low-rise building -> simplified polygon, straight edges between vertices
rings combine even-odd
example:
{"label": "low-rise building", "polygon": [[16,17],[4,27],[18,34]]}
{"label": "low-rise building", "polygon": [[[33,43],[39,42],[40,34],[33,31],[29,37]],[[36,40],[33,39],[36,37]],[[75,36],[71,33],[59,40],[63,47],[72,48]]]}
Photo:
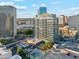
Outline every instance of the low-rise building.
{"label": "low-rise building", "polygon": [[33,29],[33,31],[35,26],[35,22],[34,18],[18,18],[16,24],[17,22],[17,30],[26,29]]}
{"label": "low-rise building", "polygon": [[17,55],[15,55],[8,59],[22,59],[22,57],[20,57],[20,56],[16,54]]}
{"label": "low-rise building", "polygon": [[10,59],[8,58],[12,57],[12,53],[11,50],[7,49],[5,50],[2,48],[0,48],[0,59]]}

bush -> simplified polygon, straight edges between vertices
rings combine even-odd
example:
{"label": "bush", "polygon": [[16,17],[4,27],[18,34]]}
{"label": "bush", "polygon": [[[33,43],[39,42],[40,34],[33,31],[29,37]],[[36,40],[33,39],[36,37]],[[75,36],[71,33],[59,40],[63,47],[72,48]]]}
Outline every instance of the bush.
{"label": "bush", "polygon": [[42,45],[40,49],[43,50],[47,50],[52,48],[54,43],[53,42],[49,40],[50,41],[46,41],[45,44]]}
{"label": "bush", "polygon": [[27,30],[22,30],[18,31],[16,37],[21,36],[32,36],[34,33],[35,32],[31,29],[25,29]]}
{"label": "bush", "polygon": [[29,29],[27,30],[26,31],[25,29],[24,34],[27,36],[33,35],[33,30]]}
{"label": "bush", "polygon": [[0,41],[2,44],[3,45],[9,44],[14,42],[16,42],[12,40],[0,39]]}

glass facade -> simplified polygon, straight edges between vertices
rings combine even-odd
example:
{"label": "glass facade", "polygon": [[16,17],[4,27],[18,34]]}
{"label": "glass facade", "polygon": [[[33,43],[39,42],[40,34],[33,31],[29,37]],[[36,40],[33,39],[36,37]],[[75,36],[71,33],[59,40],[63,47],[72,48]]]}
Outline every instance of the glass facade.
{"label": "glass facade", "polygon": [[47,13],[47,8],[45,7],[40,7],[39,10],[39,14],[41,15],[45,13]]}
{"label": "glass facade", "polygon": [[16,8],[15,8],[11,6],[0,6],[0,38],[13,38],[16,34]]}

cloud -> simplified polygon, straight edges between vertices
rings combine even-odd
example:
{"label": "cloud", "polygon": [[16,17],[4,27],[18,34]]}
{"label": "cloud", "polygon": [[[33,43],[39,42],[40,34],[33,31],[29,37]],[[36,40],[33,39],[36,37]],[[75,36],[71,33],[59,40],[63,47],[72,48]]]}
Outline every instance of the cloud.
{"label": "cloud", "polygon": [[47,6],[43,3],[42,2],[40,6],[42,7],[44,7]]}
{"label": "cloud", "polygon": [[18,18],[32,18],[36,16],[29,14],[25,13],[27,14],[23,13],[22,14],[18,14],[17,17]]}
{"label": "cloud", "polygon": [[37,6],[35,5],[37,4],[32,4],[33,7]]}
{"label": "cloud", "polygon": [[0,6],[9,5],[16,7],[18,9],[27,9],[27,7],[25,6],[16,5],[12,2],[0,2]]}
{"label": "cloud", "polygon": [[79,7],[73,7],[69,9],[71,10],[69,11],[79,10]]}
{"label": "cloud", "polygon": [[26,6],[22,6],[16,5],[14,6],[18,9],[27,9],[27,7]]}
{"label": "cloud", "polygon": [[72,7],[67,10],[62,10],[60,14],[64,14],[69,16],[79,14],[79,7]]}
{"label": "cloud", "polygon": [[0,2],[0,6],[7,5],[14,5],[14,3],[12,2]]}
{"label": "cloud", "polygon": [[12,1],[17,1],[21,2],[25,0],[14,0]]}
{"label": "cloud", "polygon": [[70,16],[71,15],[79,14],[79,7],[71,7],[68,11]]}
{"label": "cloud", "polygon": [[61,3],[60,1],[54,1],[56,2],[51,2],[52,5],[57,5]]}
{"label": "cloud", "polygon": [[62,12],[65,12],[65,10],[62,10]]}

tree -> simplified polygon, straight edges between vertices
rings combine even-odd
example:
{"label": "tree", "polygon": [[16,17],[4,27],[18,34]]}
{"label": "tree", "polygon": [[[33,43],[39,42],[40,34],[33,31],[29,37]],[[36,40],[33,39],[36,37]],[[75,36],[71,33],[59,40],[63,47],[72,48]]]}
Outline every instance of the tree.
{"label": "tree", "polygon": [[4,45],[9,44],[14,42],[16,41],[12,40],[0,39],[1,44]]}
{"label": "tree", "polygon": [[42,45],[40,49],[44,51],[45,50],[51,49],[52,48],[54,44],[53,41],[49,40],[47,40],[46,39],[45,44]]}
{"label": "tree", "polygon": [[75,40],[77,40],[79,36],[79,31],[78,31],[75,36]]}
{"label": "tree", "polygon": [[19,33],[18,35],[17,33],[15,37],[16,38],[20,37]]}
{"label": "tree", "polygon": [[28,52],[26,51],[22,48],[17,48],[17,52],[22,58],[23,59],[30,59],[29,55],[28,57]]}
{"label": "tree", "polygon": [[31,29],[26,30],[24,32],[25,36],[30,36],[34,34],[34,31]]}

